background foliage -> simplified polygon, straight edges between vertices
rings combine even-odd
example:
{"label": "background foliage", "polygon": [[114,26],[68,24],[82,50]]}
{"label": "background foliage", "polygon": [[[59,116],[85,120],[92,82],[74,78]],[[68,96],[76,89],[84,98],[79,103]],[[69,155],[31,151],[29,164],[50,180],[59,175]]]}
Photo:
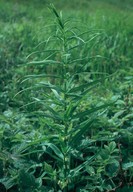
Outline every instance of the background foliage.
{"label": "background foliage", "polygon": [[[132,52],[133,44],[133,24],[132,1],[127,0],[123,1],[103,0],[63,1],[21,1],[17,0],[11,1],[6,1],[0,0],[0,27],[1,31],[0,36],[0,90],[0,191],[17,192],[15,191],[26,192],[61,191],[65,192],[78,191],[83,192],[90,191],[94,192],[129,191],[133,190],[133,95],[132,78],[133,71],[132,64],[133,56]],[[54,3],[57,9],[53,6],[48,7],[50,2]]]}

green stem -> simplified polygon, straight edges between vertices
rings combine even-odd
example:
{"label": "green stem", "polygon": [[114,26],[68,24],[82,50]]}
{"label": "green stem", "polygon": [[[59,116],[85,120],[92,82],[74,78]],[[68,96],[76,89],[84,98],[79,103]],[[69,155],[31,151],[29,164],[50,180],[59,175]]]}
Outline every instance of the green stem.
{"label": "green stem", "polygon": [[68,129],[69,123],[68,125],[68,120],[65,115],[66,114],[67,106],[67,95],[66,97],[67,89],[67,66],[68,62],[67,57],[67,44],[66,37],[64,29],[63,29],[62,33],[63,37],[63,57],[64,61],[63,64],[64,62],[63,66],[64,84],[64,103],[65,101],[64,108],[64,124],[65,128],[64,133],[64,142],[66,149],[65,153],[64,154],[64,181],[66,182],[66,186],[63,191],[66,192],[68,192],[68,183],[67,179],[69,168],[69,159],[67,150],[68,146],[67,135],[68,137]]}

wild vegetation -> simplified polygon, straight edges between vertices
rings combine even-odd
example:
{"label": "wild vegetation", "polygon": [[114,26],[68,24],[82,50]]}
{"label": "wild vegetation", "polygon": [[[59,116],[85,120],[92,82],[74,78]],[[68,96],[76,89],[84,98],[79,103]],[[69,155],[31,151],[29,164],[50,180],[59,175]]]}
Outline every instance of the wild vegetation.
{"label": "wild vegetation", "polygon": [[110,0],[106,1],[102,0],[64,1],[27,1],[22,1],[16,0],[6,2],[2,0],[0,2],[0,26],[1,30],[0,39],[0,141],[0,192],[114,192],[129,192],[133,191],[133,89],[132,85],[133,81],[133,71],[132,64],[133,56],[132,52],[133,44],[133,15],[132,11],[133,7],[132,1],[128,0],[122,2]]}

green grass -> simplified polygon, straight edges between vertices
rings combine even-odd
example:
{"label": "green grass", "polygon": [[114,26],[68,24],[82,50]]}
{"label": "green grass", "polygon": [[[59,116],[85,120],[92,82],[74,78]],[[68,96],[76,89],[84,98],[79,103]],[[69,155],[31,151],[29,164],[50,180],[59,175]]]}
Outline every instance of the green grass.
{"label": "green grass", "polygon": [[[97,63],[105,63],[103,64],[98,64],[94,61],[95,64],[89,68],[98,72],[107,72],[111,73],[123,67],[127,66],[128,69],[132,64],[132,28],[133,26],[132,21],[133,15],[130,9],[126,8],[127,2],[122,2],[123,6],[117,6],[120,4],[103,1],[98,1],[84,1],[80,2],[76,1],[70,3],[70,1],[65,1],[54,2],[58,10],[63,10],[64,17],[69,17],[74,20],[72,25],[76,25],[80,31],[84,30],[96,30],[101,32],[101,36],[97,40],[96,46],[93,50],[93,53],[90,49],[89,52],[90,56],[99,55],[108,59],[101,59],[103,60]],[[35,50],[36,45],[41,42],[47,39],[47,31],[48,29],[44,27],[48,24],[52,19],[47,8],[48,2],[46,3],[42,1],[38,2],[36,1],[33,3],[25,1],[21,2],[14,1],[14,4],[12,1],[6,2],[1,0],[1,20],[0,25],[1,29],[1,40],[3,44],[1,48],[1,60],[6,61],[8,66],[10,62],[17,63],[22,63],[26,56]],[[6,46],[7,42],[9,42],[9,47]],[[132,4],[129,3],[131,9]],[[14,56],[14,61],[12,59]],[[125,5],[125,9],[123,8]]]}

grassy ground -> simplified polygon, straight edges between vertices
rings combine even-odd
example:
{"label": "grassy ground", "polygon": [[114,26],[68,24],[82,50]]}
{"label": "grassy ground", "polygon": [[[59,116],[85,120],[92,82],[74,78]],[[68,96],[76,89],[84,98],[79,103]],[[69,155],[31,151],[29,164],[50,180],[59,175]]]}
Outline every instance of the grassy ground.
{"label": "grassy ground", "polygon": [[[63,11],[64,18],[71,18],[72,22],[70,25],[77,26],[79,31],[84,31],[91,30],[95,31],[101,35],[95,40],[95,46],[92,52],[91,47],[93,47],[90,42],[90,47],[89,51],[86,55],[94,56],[95,55],[100,55],[102,59],[101,58],[100,62],[94,59],[91,65],[90,62],[90,70],[98,72],[111,73],[118,71],[122,69],[127,70],[130,74],[130,69],[128,68],[132,66],[132,46],[133,34],[132,30],[133,26],[132,20],[133,16],[132,7],[132,1],[122,1],[120,4],[119,1],[100,1],[96,0],[92,1],[87,0],[79,1],[76,0],[71,2],[67,0],[67,1],[21,1],[15,0],[6,2],[2,0],[0,2],[0,24],[1,34],[0,38],[1,42],[1,62],[0,67],[4,70],[9,67],[25,62],[26,57],[32,52],[37,50],[36,47],[39,43],[47,39],[49,35],[50,31],[46,26],[53,22],[53,18],[48,9],[49,2],[53,2],[59,11]],[[40,49],[44,49],[41,46]]]}

